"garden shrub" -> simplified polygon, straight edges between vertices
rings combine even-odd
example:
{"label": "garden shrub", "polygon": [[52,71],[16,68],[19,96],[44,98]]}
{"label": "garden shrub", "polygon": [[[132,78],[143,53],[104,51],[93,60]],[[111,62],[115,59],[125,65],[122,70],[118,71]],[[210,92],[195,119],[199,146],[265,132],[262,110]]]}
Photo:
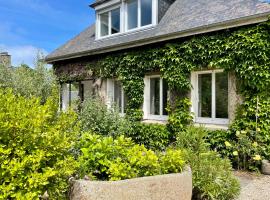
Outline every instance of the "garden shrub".
{"label": "garden shrub", "polygon": [[138,122],[134,122],[131,127],[133,128],[128,132],[126,134],[127,137],[131,137],[137,144],[142,144],[146,147],[153,150],[165,150],[167,146],[168,147],[170,143],[174,141],[173,134],[169,132],[166,126],[167,125],[157,124],[149,124]]}
{"label": "garden shrub", "polygon": [[192,169],[193,175],[193,199],[219,199],[223,200],[232,199],[238,195],[239,191],[239,184],[237,180],[232,173],[232,168],[230,163],[228,159],[224,159],[216,152],[209,150],[209,145],[206,141],[205,137],[207,136],[207,130],[201,127],[189,127],[187,130],[178,134],[177,139],[176,146],[181,149],[186,149],[186,157]]}
{"label": "garden shrub", "polygon": [[222,156],[230,159],[234,167],[240,170],[247,170],[258,171],[261,166],[261,160],[269,157],[269,146],[260,140],[260,133],[253,131],[249,130],[245,131],[244,130],[235,132],[231,130],[227,131],[213,131],[208,134],[207,139],[210,144],[212,149],[220,153]]}
{"label": "garden shrub", "polygon": [[79,158],[80,166],[81,166],[80,171],[81,176],[88,175],[93,179],[104,180],[118,180],[162,174],[181,172],[185,166],[185,162],[182,151],[170,149],[163,153],[150,150],[148,150],[142,145],[135,144],[130,138],[126,138],[123,136],[118,137],[116,140],[111,137],[103,137],[98,135],[94,135],[89,133],[84,133],[81,139],[78,146],[81,150],[82,154]]}
{"label": "garden shrub", "polygon": [[211,148],[217,151],[224,157],[228,157],[232,162],[234,167],[238,169],[258,171],[260,168],[262,159],[270,159],[270,122],[269,118],[270,114],[270,98],[269,94],[265,93],[258,96],[246,96],[246,101],[238,108],[237,117],[236,119],[230,127],[228,131],[210,131],[207,137],[207,141],[211,144]]}
{"label": "garden shrub", "polygon": [[77,116],[73,113],[58,113],[58,107],[56,102],[49,98],[44,105],[41,105],[39,100],[35,98],[26,98],[18,95],[14,95],[12,90],[0,90],[0,158],[0,199],[37,199],[47,191],[51,199],[64,199],[68,186],[67,180],[69,176],[75,172],[77,164],[70,151],[76,139],[79,130],[75,124]]}
{"label": "garden shrub", "polygon": [[147,124],[136,121],[131,121],[129,117],[127,118],[120,115],[117,108],[115,109],[110,109],[103,103],[101,99],[97,98],[92,98],[94,99],[89,99],[84,102],[80,114],[81,125],[83,131],[89,131],[100,135],[107,136],[111,136],[115,138],[121,135],[125,135],[127,137],[131,137],[133,141],[139,144],[143,144],[147,148],[154,150],[164,150],[169,144],[173,139],[172,133],[168,131],[166,125],[152,124]]}
{"label": "garden shrub", "polygon": [[128,131],[129,131],[129,127],[130,125],[126,119],[119,115],[118,109],[108,109],[107,105],[98,97],[95,98],[90,98],[86,100],[85,101],[82,106],[81,113],[80,111],[79,117],[81,122],[81,126],[83,131],[88,131],[105,136],[111,136],[116,137],[123,134]]}

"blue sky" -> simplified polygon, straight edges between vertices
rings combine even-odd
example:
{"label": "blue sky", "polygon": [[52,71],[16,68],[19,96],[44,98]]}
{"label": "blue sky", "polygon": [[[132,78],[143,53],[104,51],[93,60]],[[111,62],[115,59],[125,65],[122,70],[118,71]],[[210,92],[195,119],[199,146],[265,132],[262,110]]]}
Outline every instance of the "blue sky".
{"label": "blue sky", "polygon": [[8,51],[12,56],[12,64],[15,66],[21,63],[27,64],[31,66],[33,65],[33,60],[38,51],[43,51],[46,55],[76,35],[81,31],[94,22],[95,15],[93,10],[87,6],[94,0],[0,0],[0,51]]}

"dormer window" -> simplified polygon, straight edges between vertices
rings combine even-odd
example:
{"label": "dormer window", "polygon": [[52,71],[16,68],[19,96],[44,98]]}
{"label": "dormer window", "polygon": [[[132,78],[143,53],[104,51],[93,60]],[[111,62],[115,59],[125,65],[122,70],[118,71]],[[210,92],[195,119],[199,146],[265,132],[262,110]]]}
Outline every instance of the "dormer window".
{"label": "dormer window", "polygon": [[153,0],[128,0],[127,3],[127,13],[126,11],[127,19],[127,26],[126,24],[127,30],[129,30],[145,26],[153,24],[152,20]]}
{"label": "dormer window", "polygon": [[100,31],[99,36],[102,37],[115,34],[120,32],[120,7],[119,7],[112,10],[100,13],[99,16],[99,29]]}
{"label": "dormer window", "polygon": [[117,0],[112,2],[108,2],[108,4],[103,4],[97,7],[96,6],[97,14],[97,33],[96,31],[97,38],[101,38],[113,35],[118,33],[122,33],[131,31],[136,30],[142,28],[149,27],[156,24],[158,16],[157,13],[157,0],[125,0],[121,1]]}

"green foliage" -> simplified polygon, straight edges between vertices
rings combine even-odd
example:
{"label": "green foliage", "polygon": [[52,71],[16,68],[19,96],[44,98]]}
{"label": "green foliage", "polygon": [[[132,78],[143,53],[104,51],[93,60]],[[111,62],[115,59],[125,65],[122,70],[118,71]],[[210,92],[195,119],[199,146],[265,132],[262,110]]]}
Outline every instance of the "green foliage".
{"label": "green foliage", "polygon": [[186,156],[192,169],[193,175],[193,199],[233,199],[238,195],[240,187],[238,182],[232,173],[231,165],[228,159],[222,159],[219,154],[213,151],[210,151],[207,143],[205,138],[208,133],[206,130],[201,127],[197,128],[193,127],[189,127],[186,131],[180,132],[177,138],[176,146],[181,149],[187,149]]}
{"label": "green foliage", "polygon": [[208,152],[203,152],[196,154],[189,152],[189,160],[193,173],[193,199],[213,199],[226,200],[235,199],[238,195],[240,190],[240,186],[238,180],[233,176],[230,161],[227,159],[222,159],[216,152],[210,151],[206,151]]}
{"label": "green foliage", "polygon": [[218,131],[210,132],[208,136],[208,141],[211,145],[211,148],[216,150],[224,156],[229,158],[233,163],[234,167],[240,169],[259,170],[261,163],[262,159],[270,160],[270,119],[269,121],[270,111],[269,109],[270,105],[270,98],[269,94],[265,93],[257,96],[246,96],[246,101],[239,107],[236,120],[233,123],[228,131]]}
{"label": "green foliage", "polygon": [[92,98],[85,100],[85,101],[82,106],[79,117],[81,122],[81,126],[83,131],[88,131],[105,136],[111,136],[116,137],[121,135],[124,134],[129,131],[130,124],[129,121],[125,120],[125,118],[121,117],[118,111],[118,109],[108,109],[108,107],[103,103],[101,99],[97,98]]}
{"label": "green foliage", "polygon": [[86,174],[95,179],[104,180],[119,180],[160,174],[181,172],[185,164],[182,151],[169,149],[164,153],[156,153],[152,150],[148,150],[142,145],[135,144],[130,138],[126,138],[123,136],[118,137],[116,140],[111,137],[104,137],[87,133],[85,133],[82,137],[79,144],[82,154],[79,158],[81,169],[81,174],[82,176]]}
{"label": "green foliage", "polygon": [[154,150],[163,150],[173,141],[173,137],[172,133],[168,131],[165,125],[151,124],[145,124],[137,121],[133,121],[134,118],[130,118],[130,114],[126,117],[120,116],[117,108],[113,109],[108,109],[108,107],[103,103],[101,99],[97,98],[93,98],[85,101],[82,107],[79,117],[81,122],[81,126],[83,131],[89,131],[100,135],[107,136],[111,136],[115,138],[121,135],[125,135],[126,137],[130,137],[138,144],[143,144],[147,148]]}
{"label": "green foliage", "polygon": [[187,125],[191,124],[193,118],[192,117],[190,114],[190,110],[191,104],[190,100],[187,98],[183,98],[185,99],[178,100],[177,104],[176,102],[176,107],[173,111],[170,107],[169,111],[168,128],[171,131],[169,132],[177,133],[186,129]]}
{"label": "green foliage", "polygon": [[155,124],[147,124],[139,122],[132,124],[132,129],[128,132],[126,134],[127,137],[131,137],[133,141],[134,141],[138,144],[142,144],[146,147],[153,150],[165,150],[168,145],[175,140],[172,133],[168,131],[166,126],[165,125]]}
{"label": "green foliage", "polygon": [[[192,37],[184,41],[181,41],[154,48],[150,48],[111,55],[106,57],[99,62],[99,67],[90,67],[93,71],[98,70],[100,76],[105,77],[117,77],[123,84],[124,89],[127,94],[129,101],[128,107],[132,111],[136,110],[136,113],[132,112],[127,112],[138,121],[141,116],[139,111],[143,102],[143,78],[147,72],[159,71],[164,79],[167,81],[170,89],[185,92],[191,89],[190,76],[191,71],[195,70],[221,68],[227,71],[233,71],[241,82],[241,93],[245,99],[245,103],[252,104],[252,96],[261,95],[265,93],[270,86],[270,56],[270,36],[269,32],[270,26],[270,21],[263,23],[220,32],[206,34]],[[170,118],[171,128],[176,130],[188,124],[189,120],[182,120],[189,114],[188,110],[180,112],[181,109],[170,113],[173,116]],[[262,102],[265,111],[260,114],[266,117],[261,119],[266,122],[264,128],[269,126],[269,122],[266,118],[269,109],[269,97],[267,102]],[[250,121],[254,122],[254,118],[242,118],[239,115],[237,119],[242,120],[243,126],[249,126]],[[255,115],[250,107],[243,107],[243,113],[248,116]],[[183,101],[183,107],[185,107],[185,101]]]}
{"label": "green foliage", "polygon": [[56,99],[58,94],[58,90],[56,82],[56,78],[53,73],[53,69],[47,69],[45,62],[41,61],[44,57],[39,54],[36,59],[34,70],[27,65],[23,64],[17,67],[8,68],[5,66],[0,65],[0,88],[12,88],[13,92],[29,98],[33,96],[41,99],[41,103],[45,103],[46,100],[53,95]]}
{"label": "green foliage", "polygon": [[69,176],[73,174],[76,168],[77,164],[70,151],[77,137],[79,130],[75,124],[77,116],[73,113],[59,113],[57,103],[49,98],[44,105],[40,105],[40,101],[35,98],[26,98],[19,95],[14,95],[12,90],[0,90],[0,134],[0,199],[38,199],[38,195],[43,195],[46,190],[52,199],[64,199],[68,187],[67,180]]}
{"label": "green foliage", "polygon": [[211,144],[211,148],[219,152],[223,157],[227,157],[231,160],[234,167],[238,169],[245,170],[252,170],[258,171],[261,165],[261,159],[268,159],[270,150],[268,145],[264,142],[260,140],[261,138],[260,132],[251,131],[247,131],[241,130],[243,131],[238,131],[234,132],[230,131],[218,131],[210,132],[207,138],[208,142]]}

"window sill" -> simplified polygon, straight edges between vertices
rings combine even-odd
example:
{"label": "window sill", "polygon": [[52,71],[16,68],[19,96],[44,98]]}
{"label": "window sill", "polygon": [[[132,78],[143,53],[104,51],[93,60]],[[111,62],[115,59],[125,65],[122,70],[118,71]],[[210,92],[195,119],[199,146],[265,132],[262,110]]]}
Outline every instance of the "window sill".
{"label": "window sill", "polygon": [[[211,124],[194,123],[193,125],[196,127],[201,127],[205,128],[209,130],[228,130],[228,125]],[[168,122],[168,120],[164,120],[148,119],[144,119],[143,118],[142,123],[149,124],[157,124],[166,125]]]}
{"label": "window sill", "polygon": [[203,127],[210,130],[228,130],[228,125],[220,124],[210,124],[198,123],[194,123],[194,126],[199,127]]}
{"label": "window sill", "polygon": [[102,41],[115,38],[118,37],[120,37],[133,34],[140,32],[141,32],[153,29],[155,26],[156,25],[151,25],[153,24],[145,26],[142,27],[129,30],[126,30],[128,31],[113,34],[100,37],[95,39],[96,42],[103,40]]}
{"label": "window sill", "polygon": [[157,120],[145,119],[141,122],[147,124],[158,124],[165,125],[169,122],[166,120]]}

